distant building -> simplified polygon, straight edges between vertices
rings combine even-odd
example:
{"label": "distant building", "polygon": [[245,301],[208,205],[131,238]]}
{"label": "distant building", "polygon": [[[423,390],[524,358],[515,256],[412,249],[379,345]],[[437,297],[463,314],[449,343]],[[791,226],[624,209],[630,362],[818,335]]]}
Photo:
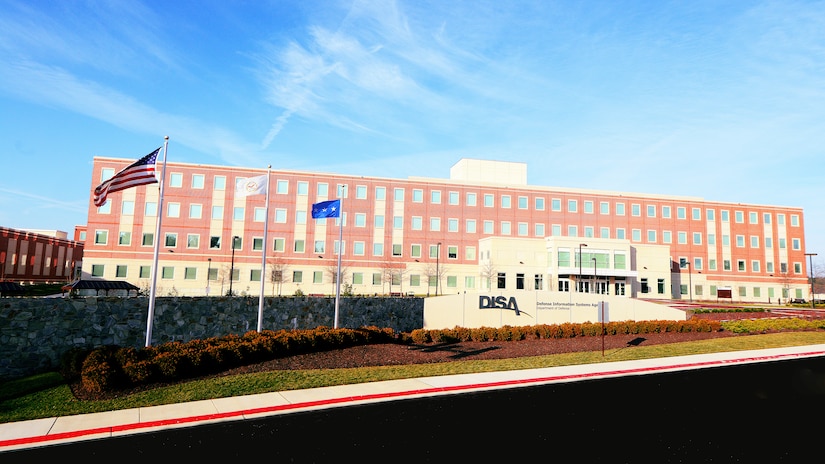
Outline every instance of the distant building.
{"label": "distant building", "polygon": [[71,282],[81,266],[84,245],[80,242],[68,239],[68,234],[62,231],[52,230],[25,230],[13,229],[0,226],[0,281],[16,282],[22,284],[45,283],[58,283]]}
{"label": "distant building", "polygon": [[[160,240],[156,294],[223,295],[232,287],[234,293],[258,294],[262,269],[262,251],[266,250],[265,295],[334,294],[338,250],[342,251],[342,287],[354,294],[406,294],[427,295],[487,291],[547,291],[601,293],[632,298],[768,302],[809,296],[805,254],[804,219],[802,208],[712,201],[700,198],[527,185],[527,164],[463,159],[450,168],[450,179],[416,178],[401,179],[280,170],[271,171],[269,212],[266,216],[265,195],[236,196],[235,184],[244,178],[261,175],[267,170],[170,162],[166,167],[161,237],[155,237],[159,194],[158,183],[114,193],[100,209],[90,204],[82,279],[125,280],[145,289],[150,285],[154,240]],[[91,188],[134,161],[96,157],[93,166]],[[311,219],[312,204],[341,197],[343,219]],[[263,239],[264,221],[268,221],[266,244]]]}

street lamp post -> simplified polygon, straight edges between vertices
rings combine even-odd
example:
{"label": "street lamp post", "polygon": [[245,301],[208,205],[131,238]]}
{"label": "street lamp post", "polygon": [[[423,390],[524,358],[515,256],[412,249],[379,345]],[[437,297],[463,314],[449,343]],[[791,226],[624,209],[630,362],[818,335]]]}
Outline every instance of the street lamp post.
{"label": "street lamp post", "polygon": [[207,258],[208,264],[208,270],[206,278],[207,278],[206,289],[206,296],[210,295],[209,294],[210,288],[210,284],[211,264],[211,258]]}
{"label": "street lamp post", "polygon": [[435,293],[437,297],[439,293],[440,270],[439,268],[440,250],[441,242],[437,242],[437,252],[436,281],[436,289]]}
{"label": "street lamp post", "polygon": [[580,242],[579,247],[579,274],[576,287],[577,287],[577,291],[581,291],[582,279],[582,247],[586,247],[588,245]]}
{"label": "street lamp post", "polygon": [[235,254],[236,240],[240,237],[236,236],[232,236],[231,249],[232,247],[231,254],[231,264],[229,280],[229,297],[233,296],[232,290],[234,273],[234,258]]}
{"label": "street lamp post", "polygon": [[811,305],[812,309],[815,308],[815,301],[814,284],[814,280],[812,262],[812,257],[817,255],[817,253],[805,253],[804,255],[809,257],[809,273],[810,277],[811,295]]}

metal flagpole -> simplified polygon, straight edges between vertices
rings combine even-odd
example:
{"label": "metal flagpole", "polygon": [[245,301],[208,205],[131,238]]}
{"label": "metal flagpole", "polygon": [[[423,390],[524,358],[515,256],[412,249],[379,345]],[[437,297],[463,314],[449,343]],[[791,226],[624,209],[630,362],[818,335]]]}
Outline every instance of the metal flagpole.
{"label": "metal flagpole", "polygon": [[270,194],[270,176],[271,166],[269,164],[267,174],[266,199],[264,228],[262,254],[262,265],[260,281],[260,290],[258,314],[257,332],[260,333],[262,330],[263,308],[264,300],[264,281],[266,273],[266,262],[267,240]]}
{"label": "metal flagpole", "polygon": [[151,343],[156,291],[156,285],[160,236],[163,206],[165,175],[167,153],[169,136],[164,136],[164,145],[163,166],[161,172],[159,191],[159,201],[157,211],[156,227],[154,240],[153,263],[151,274],[151,282],[147,320],[145,347],[149,347]]}
{"label": "metal flagpole", "polygon": [[[339,241],[338,248],[337,267],[336,290],[334,324],[334,328],[338,328],[339,324],[339,309],[340,295],[341,273],[341,259],[343,251],[343,247],[342,234],[344,217],[343,210],[343,198],[341,198],[339,206],[339,217],[340,221],[339,226]],[[344,191],[342,191],[342,197],[344,196]]]}

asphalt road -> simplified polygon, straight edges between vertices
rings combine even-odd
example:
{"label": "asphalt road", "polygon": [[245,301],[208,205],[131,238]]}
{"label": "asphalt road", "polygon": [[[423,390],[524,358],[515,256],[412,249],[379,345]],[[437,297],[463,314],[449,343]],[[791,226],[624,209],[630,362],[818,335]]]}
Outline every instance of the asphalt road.
{"label": "asphalt road", "polygon": [[8,452],[0,456],[3,464],[18,462],[62,462],[68,459],[91,459],[95,462],[215,462],[219,460],[262,459],[271,462],[480,462],[525,460],[595,462],[810,462],[821,458],[825,404],[825,358],[802,359],[515,388],[334,408],[182,428]]}

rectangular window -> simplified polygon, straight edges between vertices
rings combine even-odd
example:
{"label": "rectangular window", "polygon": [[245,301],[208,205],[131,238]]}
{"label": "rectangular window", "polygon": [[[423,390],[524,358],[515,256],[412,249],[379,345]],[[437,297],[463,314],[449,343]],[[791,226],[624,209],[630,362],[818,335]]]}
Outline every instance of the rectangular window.
{"label": "rectangular window", "polygon": [[648,230],[648,235],[647,239],[648,243],[656,243],[656,235],[657,231],[655,230]]}
{"label": "rectangular window", "polygon": [[302,283],[302,279],[303,273],[302,271],[293,271],[292,278],[292,282],[295,283]]}
{"label": "rectangular window", "polygon": [[376,187],[375,190],[375,199],[379,201],[382,201],[386,199],[386,188],[384,187]]}
{"label": "rectangular window", "polygon": [[625,204],[623,203],[616,203],[616,215],[619,216],[624,216],[625,214]]}
{"label": "rectangular window", "polygon": [[609,215],[610,211],[609,204],[609,202],[600,202],[600,214],[605,215]]}
{"label": "rectangular window", "polygon": [[187,280],[195,280],[197,277],[197,268],[193,267],[185,267],[184,274],[184,279]]}
{"label": "rectangular window", "polygon": [[108,231],[106,230],[97,230],[95,233],[95,242],[93,243],[103,245],[107,244],[108,238]]}
{"label": "rectangular window", "polygon": [[702,234],[699,232],[694,232],[693,235],[693,244],[696,245],[701,245],[702,243]]}
{"label": "rectangular window", "polygon": [[131,232],[120,231],[118,239],[118,244],[126,246],[131,244]]}
{"label": "rectangular window", "polygon": [[551,199],[551,210],[556,212],[561,211],[561,200],[559,199],[553,198],[555,199]]}
{"label": "rectangular window", "polygon": [[117,265],[116,268],[116,277],[119,278],[126,278],[127,276],[127,266],[123,265]]}
{"label": "rectangular window", "polygon": [[177,234],[175,233],[166,233],[165,236],[164,246],[167,247],[176,247],[177,239]]}
{"label": "rectangular window", "polygon": [[527,209],[528,207],[528,198],[525,196],[519,196],[517,202],[518,200],[518,209]]}
{"label": "rectangular window", "polygon": [[212,208],[212,212],[211,217],[213,220],[219,220],[223,219],[223,206],[213,206]]}
{"label": "rectangular window", "polygon": [[144,279],[150,278],[151,276],[151,266],[143,265],[139,267],[139,278]]}
{"label": "rectangular window", "polygon": [[183,175],[180,173],[171,173],[170,177],[169,186],[169,187],[178,188],[182,187],[182,183]]}
{"label": "rectangular window", "polygon": [[413,258],[420,258],[421,256],[421,245],[419,244],[414,244],[410,247],[411,251],[410,256]]}
{"label": "rectangular window", "polygon": [[692,219],[695,220],[701,220],[701,209],[699,208],[692,208]]}
{"label": "rectangular window", "polygon": [[219,236],[211,236],[210,239],[210,249],[220,249],[221,247],[221,237]]}
{"label": "rectangular window", "polygon": [[466,195],[466,205],[469,206],[476,206],[476,204],[477,198],[476,193],[468,192]]}
{"label": "rectangular window", "polygon": [[103,277],[104,275],[104,265],[98,264],[93,264],[92,267],[91,273],[92,277]]}
{"label": "rectangular window", "polygon": [[314,271],[313,274],[313,283],[318,284],[324,283],[323,282],[323,271]]}
{"label": "rectangular window", "polygon": [[263,250],[263,238],[259,238],[255,237],[253,239],[252,250],[255,251],[259,251]]}
{"label": "rectangular window", "polygon": [[433,204],[440,204],[441,202],[441,191],[437,190],[432,190],[431,193],[431,198],[430,202]]}
{"label": "rectangular window", "polygon": [[187,237],[187,248],[193,249],[197,249],[199,246],[199,235],[197,234],[188,234]]}
{"label": "rectangular window", "polygon": [[373,256],[383,256],[383,243],[382,243],[377,242],[373,244]]}
{"label": "rectangular window", "polygon": [[593,214],[594,212],[594,205],[593,201],[587,200],[588,201],[584,201],[584,213],[587,214]]}
{"label": "rectangular window", "polygon": [[451,205],[458,205],[459,203],[459,192],[452,191],[448,193],[448,203]]}
{"label": "rectangular window", "polygon": [[180,203],[169,203],[167,207],[167,217],[170,217],[175,218],[180,217]]}
{"label": "rectangular window", "polygon": [[654,218],[656,217],[656,209],[655,205],[648,205],[647,208],[647,217]]}
{"label": "rectangular window", "polygon": [[485,207],[490,207],[490,208],[494,206],[494,196],[491,194],[484,194],[483,198],[484,206]]}
{"label": "rectangular window", "polygon": [[154,242],[153,239],[155,234],[151,233],[143,233],[142,238],[142,246],[153,246]]}
{"label": "rectangular window", "polygon": [[577,211],[577,200],[568,200],[567,205],[567,211],[571,213],[576,213]]}
{"label": "rectangular window", "polygon": [[164,279],[174,279],[174,267],[170,266],[163,266],[161,274],[162,274],[161,278]]}
{"label": "rectangular window", "polygon": [[123,201],[122,204],[122,215],[134,215],[134,201]]}
{"label": "rectangular window", "polygon": [[637,217],[641,216],[640,209],[640,205],[638,204],[632,204],[631,207],[631,215],[635,217]]}
{"label": "rectangular window", "polygon": [[192,176],[191,183],[191,187],[194,189],[203,189],[204,187],[204,182],[205,178],[203,174],[193,174]]}

